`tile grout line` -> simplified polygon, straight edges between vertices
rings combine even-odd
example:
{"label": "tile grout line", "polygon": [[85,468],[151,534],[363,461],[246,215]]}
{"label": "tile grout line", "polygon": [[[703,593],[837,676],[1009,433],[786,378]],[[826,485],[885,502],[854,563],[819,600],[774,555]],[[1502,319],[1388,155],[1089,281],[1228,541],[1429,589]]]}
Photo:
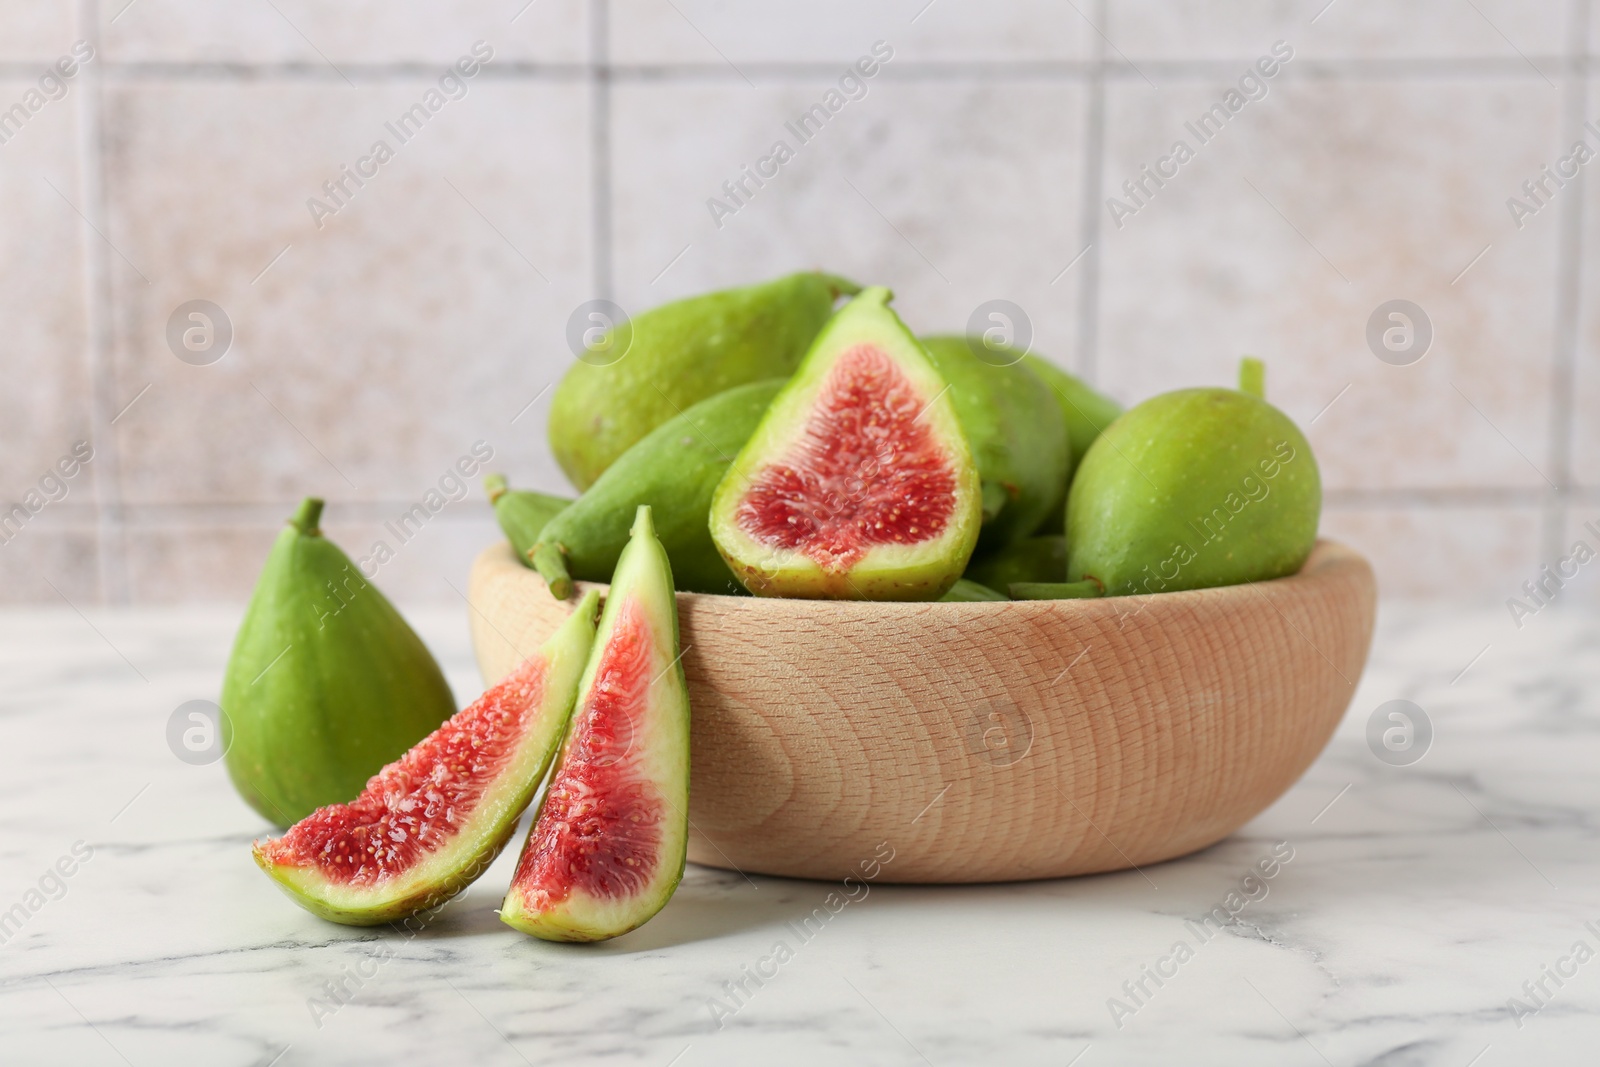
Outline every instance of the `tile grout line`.
{"label": "tile grout line", "polygon": [[612,96],[609,51],[609,0],[590,0],[589,49],[592,220],[591,231],[594,297],[610,300],[613,295],[614,277],[612,225],[614,204],[611,171]]}
{"label": "tile grout line", "polygon": [[[1079,223],[1079,246],[1087,249],[1086,259],[1077,280],[1079,297],[1077,343],[1073,369],[1089,385],[1098,385],[1097,361],[1101,249],[1100,215],[1106,115],[1105,92],[1106,44],[1104,37],[1097,33],[1094,43],[1094,56],[1088,83],[1083,152],[1083,185]],[[1105,25],[1106,0],[1095,0],[1092,11],[1098,24]]]}
{"label": "tile grout line", "polygon": [[[1081,60],[986,61],[908,63],[885,69],[883,76],[895,81],[1062,81],[1086,83],[1096,77],[1118,81],[1148,76],[1178,82],[1226,78],[1251,58],[1242,54],[1235,58],[1184,60],[1138,57],[1138,70],[1120,64]],[[422,61],[344,64],[337,73],[317,62],[212,62],[193,60],[106,60],[100,64],[104,75],[119,82],[183,78],[245,81],[339,81],[340,72],[355,79],[374,83],[427,79],[437,73],[439,63]],[[1305,61],[1305,65],[1279,75],[1291,81],[1491,78],[1536,79],[1523,61],[1484,56],[1368,58],[1345,56]],[[679,81],[694,83],[730,81],[740,76],[723,65],[665,61],[604,64],[609,81],[640,83]],[[493,81],[585,81],[593,75],[593,63],[501,61],[479,75]],[[775,78],[828,79],[837,73],[837,61],[748,61],[741,68]],[[1567,68],[1575,63],[1584,70],[1600,65],[1600,55],[1565,54],[1530,57]],[[41,61],[0,61],[0,78],[31,79]]]}
{"label": "tile grout line", "polygon": [[[1583,253],[1583,202],[1587,191],[1581,170],[1574,181],[1575,187],[1560,205],[1561,232],[1557,248],[1557,287],[1555,298],[1552,362],[1552,398],[1549,463],[1557,485],[1543,512],[1540,559],[1559,559],[1573,488],[1571,457],[1576,425],[1572,395],[1575,384],[1579,318],[1579,293]],[[1566,130],[1581,130],[1586,113],[1589,84],[1587,65],[1583,60],[1587,45],[1591,0],[1573,0],[1569,9],[1568,41],[1561,123]]]}
{"label": "tile grout line", "polygon": [[[111,323],[110,263],[104,243],[94,238],[93,227],[106,228],[101,128],[103,80],[98,65],[85,64],[81,72],[86,82],[76,104],[78,193],[86,223],[79,228],[83,273],[86,356],[90,398],[90,436],[95,458],[94,491],[96,506],[96,560],[101,604],[122,604],[128,601],[125,537],[122,510],[120,468],[116,434],[110,423],[117,406]],[[93,45],[97,57],[102,54],[99,30],[99,0],[78,0],[76,13],[79,37]]]}

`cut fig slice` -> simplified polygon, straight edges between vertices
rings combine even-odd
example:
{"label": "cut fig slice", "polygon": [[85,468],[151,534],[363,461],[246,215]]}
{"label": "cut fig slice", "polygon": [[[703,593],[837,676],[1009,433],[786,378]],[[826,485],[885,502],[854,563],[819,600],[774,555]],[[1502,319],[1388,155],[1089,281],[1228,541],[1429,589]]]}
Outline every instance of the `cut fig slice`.
{"label": "cut fig slice", "polygon": [[546,773],[568,722],[593,639],[598,593],[592,590],[536,653],[479,698],[374,776],[355,800],[317,809],[278,838],[255,842],[254,859],[299,905],[324,918],[348,925],[377,925],[440,906],[482,874],[504,847]]}
{"label": "cut fig slice", "polygon": [[709,520],[717,547],[739,579],[756,595],[869,600],[933,600],[955,585],[972,552],[982,519],[981,485],[974,461],[943,379],[919,343],[887,305],[891,292],[878,286],[862,292],[831,319],[718,486]]}
{"label": "cut fig slice", "polygon": [[667,903],[681,879],[686,859],[689,770],[689,703],[678,647],[678,624],[670,563],[654,531],[649,506],[641,506],[615,572],[567,735],[499,915],[504,922],[537,938],[555,941],[597,941],[619,936],[647,922]]}

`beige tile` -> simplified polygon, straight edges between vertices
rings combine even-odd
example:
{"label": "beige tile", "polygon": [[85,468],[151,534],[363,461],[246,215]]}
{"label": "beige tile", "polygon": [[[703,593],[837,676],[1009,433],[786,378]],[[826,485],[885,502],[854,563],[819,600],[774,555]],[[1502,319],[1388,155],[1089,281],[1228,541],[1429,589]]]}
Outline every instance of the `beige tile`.
{"label": "beige tile", "polygon": [[1374,565],[1382,599],[1428,598],[1449,602],[1500,604],[1538,571],[1539,509],[1530,507],[1418,507],[1413,508],[1325,509],[1320,532],[1323,537],[1340,541],[1360,551]]}
{"label": "beige tile", "polygon": [[[1232,382],[1240,353],[1260,354],[1269,364],[1269,396],[1308,429],[1329,488],[1543,487],[1547,455],[1557,230],[1553,210],[1516,230],[1505,200],[1557,150],[1557,101],[1541,83],[1429,81],[1275,84],[1266,99],[1247,105],[1212,142],[1202,145],[1183,125],[1219,98],[1216,86],[1196,84],[1155,89],[1123,82],[1109,90],[1105,184],[1108,196],[1182,137],[1199,151],[1135,216],[1104,222],[1100,377],[1113,393],[1128,401],[1177,387]],[[1421,361],[1405,367],[1381,362],[1366,343],[1367,321],[1381,303],[1397,297],[1419,303],[1434,325],[1432,348]],[[1491,249],[1463,276],[1462,271],[1488,245]]]}
{"label": "beige tile", "polygon": [[195,603],[226,603],[244,606],[279,527],[268,523],[246,527],[215,525],[192,521],[151,528],[130,528],[125,535],[131,600],[136,604]]}
{"label": "beige tile", "polygon": [[0,603],[19,604],[61,605],[65,602],[84,610],[97,604],[101,596],[97,556],[98,538],[92,505],[63,502],[47,506],[7,540],[0,541]]}
{"label": "beige tile", "polygon": [[0,35],[0,63],[39,63],[42,68],[68,52],[78,36],[72,0],[0,0],[0,25],[6,28]]}
{"label": "beige tile", "polygon": [[[1575,349],[1574,388],[1572,396],[1573,428],[1570,444],[1570,469],[1573,483],[1588,487],[1600,487],[1600,308],[1596,307],[1595,293],[1600,292],[1600,175],[1588,172],[1584,179],[1582,258],[1579,266],[1577,343]],[[1563,203],[1555,202],[1544,208],[1528,224],[1544,224],[1555,229]],[[1594,125],[1600,130],[1600,84],[1591,87],[1589,115],[1595,116]],[[1592,150],[1600,150],[1600,134],[1585,131],[1585,137]],[[1600,169],[1592,160],[1585,170],[1592,172]]]}
{"label": "beige tile", "polygon": [[[732,65],[767,63],[851,63],[881,39],[896,51],[894,62],[937,62],[1075,60],[1088,58],[1094,30],[1070,6],[1034,0],[997,5],[971,0],[901,0],[886,4],[863,4],[837,0],[737,5],[707,0],[639,0],[611,6],[611,58],[618,63],[678,63]],[[755,85],[767,87],[771,81],[759,72],[746,74]]]}
{"label": "beige tile", "polygon": [[[386,507],[380,519],[341,520],[337,515],[327,525],[328,534],[359,562],[370,557],[378,568],[374,582],[403,609],[409,604],[442,604],[459,608],[462,626],[466,625],[468,609],[464,596],[471,564],[481,550],[504,539],[489,507],[474,486],[474,494],[467,501],[451,503],[421,526],[400,522],[404,507]],[[380,543],[393,552],[392,558],[378,565]]]}
{"label": "beige tile", "polygon": [[[45,105],[0,147],[0,194],[7,206],[7,221],[0,231],[0,317],[7,324],[3,358],[7,385],[0,395],[0,494],[14,497],[80,440],[92,440],[84,323],[83,222],[75,209],[82,201],[75,148],[77,112],[71,97]],[[0,80],[0,99],[20,98],[31,83]]]}
{"label": "beige tile", "polygon": [[587,54],[587,18],[582,0],[539,0],[518,14],[524,0],[407,0],[399,3],[367,0],[330,6],[305,0],[142,0],[124,10],[127,0],[107,0],[101,7],[102,46],[118,62],[261,63],[352,64],[391,63],[452,63],[481,39],[493,48],[496,60],[583,63]]}
{"label": "beige tile", "polygon": [[[1023,307],[1032,320],[1037,348],[1065,361],[1073,339],[1077,288],[1072,276],[1050,285],[1081,248],[1078,233],[1083,97],[1078,87],[1046,84],[872,83],[865,98],[848,104],[804,145],[784,125],[820,99],[827,82],[773,89],[675,84],[617,88],[615,117],[616,273],[624,306],[643,307],[717,286],[741,284],[797,269],[821,267],[896,290],[899,313],[919,332],[961,331],[979,302],[1002,296]],[[734,214],[715,222],[706,202],[746,164],[753,166],[781,138],[797,153]],[[1011,162],[1025,149],[1028,166]]]}
{"label": "beige tile", "polygon": [[[1166,60],[1232,59],[1253,60],[1278,39],[1290,44],[1300,59],[1447,58],[1492,58],[1520,64],[1523,55],[1541,58],[1550,79],[1556,80],[1556,65],[1548,59],[1562,52],[1566,38],[1568,3],[1527,4],[1511,0],[1415,0],[1402,4],[1369,3],[1359,0],[1313,0],[1309,3],[1285,0],[1212,0],[1202,3],[1171,4],[1156,0],[1107,0],[1107,37],[1135,64],[1142,58]],[[1529,67],[1527,76],[1539,80],[1539,72]]]}
{"label": "beige tile", "polygon": [[[490,508],[475,495],[466,502],[448,504],[422,525],[396,525],[404,507],[345,509],[331,508],[323,524],[324,534],[342,549],[402,611],[409,604],[459,605],[464,619],[467,608],[463,598],[470,564],[480,550],[500,539]],[[244,606],[284,521],[266,509],[256,508],[243,517],[200,512],[166,517],[134,517],[128,532],[129,574],[135,603],[221,602]]]}
{"label": "beige tile", "polygon": [[[77,114],[71,90],[66,98],[46,104],[0,147],[0,200],[6,204],[6,223],[0,229],[0,321],[5,322],[5,343],[0,349],[0,489],[0,510],[9,516],[13,505],[22,504],[30,513],[0,528],[0,597],[8,601],[54,598],[46,578],[76,602],[99,596],[94,515],[96,464],[95,444],[84,321],[83,223],[74,207],[82,202],[75,148]],[[0,100],[21,99],[32,83],[0,79]],[[79,442],[85,443],[76,460],[71,454]]]}
{"label": "beige tile", "polygon": [[[571,361],[563,339],[567,315],[590,294],[584,93],[575,87],[480,82],[403,144],[384,127],[420,96],[424,85],[351,90],[339,85],[138,85],[109,92],[107,167],[113,239],[139,270],[116,263],[117,379],[122,393],[152,388],[118,425],[125,499],[134,505],[295,501],[308,492],[343,501],[412,501],[482,439],[517,482],[554,487],[560,481],[543,439],[545,399],[511,422]],[[209,367],[182,363],[167,346],[166,323],[178,305],[201,297],[222,306],[234,326],[233,348]],[[319,230],[306,204],[343,165],[354,165],[382,137],[396,152]]]}

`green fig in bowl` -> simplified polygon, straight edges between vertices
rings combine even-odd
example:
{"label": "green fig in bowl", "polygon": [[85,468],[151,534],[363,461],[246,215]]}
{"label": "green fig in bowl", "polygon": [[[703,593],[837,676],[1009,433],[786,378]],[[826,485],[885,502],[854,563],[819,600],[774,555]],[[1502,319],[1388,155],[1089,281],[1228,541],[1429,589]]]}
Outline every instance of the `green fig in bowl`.
{"label": "green fig in bowl", "polygon": [[1261,368],[1258,361],[1245,360],[1240,382],[1254,391],[1213,388],[1183,389],[1153,397],[1124,413],[1095,440],[1076,472],[1067,504],[1068,582],[1093,581],[1108,596],[1195,589],[1269,580],[1298,572],[1314,546],[1320,513],[1321,487],[1317,464],[1307,440],[1291,419],[1260,396]]}

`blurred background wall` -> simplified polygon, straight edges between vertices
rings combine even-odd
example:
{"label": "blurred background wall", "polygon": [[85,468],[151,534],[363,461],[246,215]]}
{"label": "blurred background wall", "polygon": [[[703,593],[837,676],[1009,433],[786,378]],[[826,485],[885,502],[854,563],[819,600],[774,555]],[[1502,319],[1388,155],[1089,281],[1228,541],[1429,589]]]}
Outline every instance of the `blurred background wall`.
{"label": "blurred background wall", "polygon": [[[1176,386],[1229,383],[1242,351],[1268,360],[1270,396],[1309,431],[1326,483],[1325,534],[1354,542],[1375,561],[1386,596],[1505,601],[1600,519],[1600,328],[1588,297],[1600,275],[1600,209],[1578,140],[1600,153],[1591,0],[1304,0],[732,3],[701,0],[474,0],[401,3],[270,0],[0,0],[0,503],[28,511],[0,534],[0,599],[78,605],[243,599],[275,532],[302,494],[328,497],[327,532],[357,557],[381,539],[395,551],[375,580],[401,601],[456,600],[474,553],[497,536],[475,475],[460,501],[450,471],[476,447],[520,486],[564,489],[543,438],[550,387],[570,361],[567,319],[582,302],[606,295],[634,313],[668,299],[815,266],[894,287],[902,316],[918,331],[961,331],[986,300],[1009,299],[1025,313],[1035,348],[1127,403]],[[403,540],[387,525],[443,484],[443,504]],[[725,192],[781,142],[791,151],[763,185]],[[829,112],[804,141],[788,126],[819,102]],[[1394,299],[1415,305],[1403,321],[1374,313]],[[1596,598],[1600,583],[1585,572],[1572,596]],[[865,56],[873,76],[840,81]]]}

